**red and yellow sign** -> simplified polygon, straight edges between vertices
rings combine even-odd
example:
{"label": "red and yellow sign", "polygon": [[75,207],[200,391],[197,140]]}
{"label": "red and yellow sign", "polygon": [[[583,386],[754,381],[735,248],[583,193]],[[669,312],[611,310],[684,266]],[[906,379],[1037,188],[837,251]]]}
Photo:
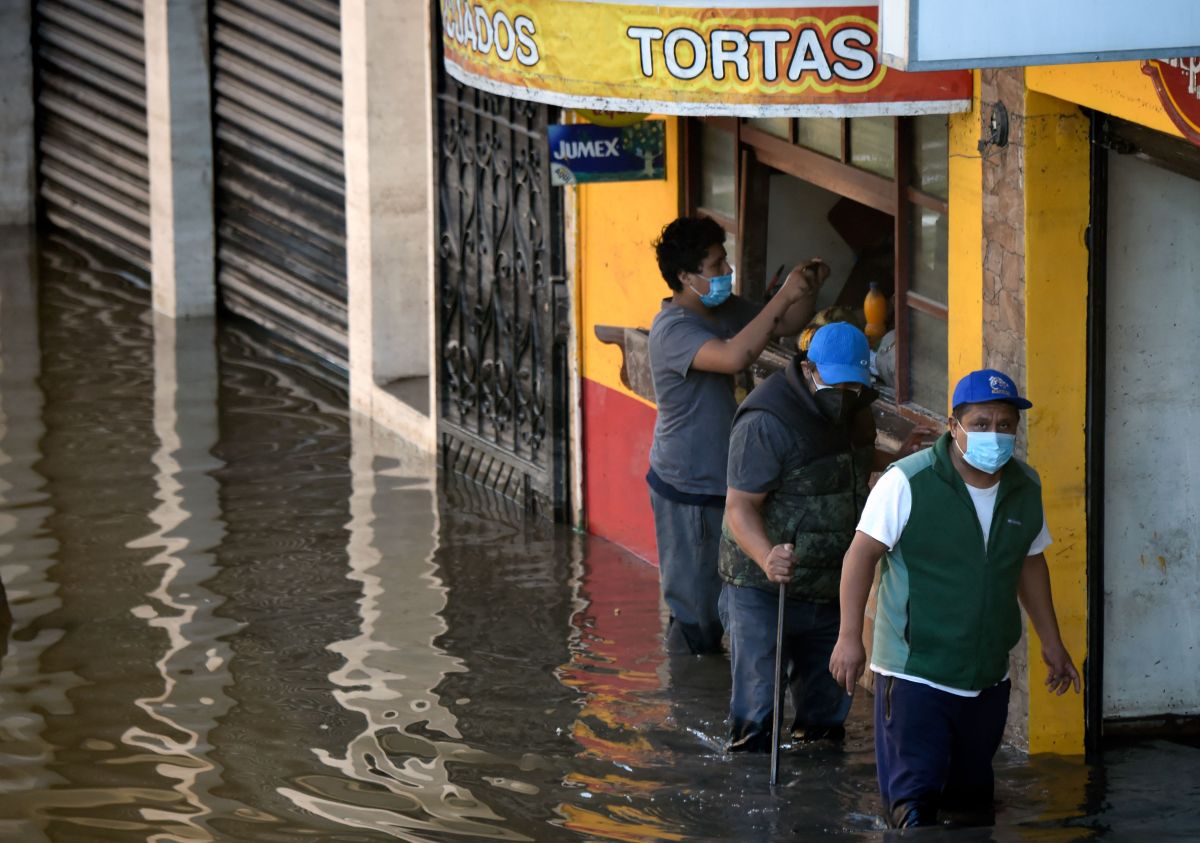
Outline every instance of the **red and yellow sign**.
{"label": "red and yellow sign", "polygon": [[679,3],[656,5],[587,0],[441,0],[445,68],[452,77],[476,88],[564,107],[688,115],[815,116],[946,113],[970,109],[971,76],[969,71],[906,73],[885,67],[878,57],[879,36],[876,5],[824,5],[786,7],[764,0],[756,7],[717,8]]}
{"label": "red and yellow sign", "polygon": [[1143,63],[1143,71],[1152,78],[1159,97],[1169,117],[1184,136],[1194,144],[1200,145],[1200,57],[1148,60]]}

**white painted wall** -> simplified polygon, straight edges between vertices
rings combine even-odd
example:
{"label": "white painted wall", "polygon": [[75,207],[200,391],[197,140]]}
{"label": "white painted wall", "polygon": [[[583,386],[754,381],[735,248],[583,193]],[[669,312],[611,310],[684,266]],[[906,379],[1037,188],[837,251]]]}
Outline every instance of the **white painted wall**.
{"label": "white painted wall", "polygon": [[1200,313],[1200,183],[1128,156],[1110,155],[1105,422],[1104,555],[1105,598],[1104,637],[1104,712],[1107,718],[1200,713],[1200,439],[1200,360],[1197,356]]}
{"label": "white painted wall", "polygon": [[31,40],[31,2],[6,2],[0,4],[0,79],[4,80],[0,90],[0,225],[20,225],[33,223],[35,216],[35,179],[33,70]]}
{"label": "white painted wall", "polygon": [[427,448],[436,448],[434,364],[432,82],[429,4],[345,0],[341,6],[345,155],[350,388],[351,406]]}

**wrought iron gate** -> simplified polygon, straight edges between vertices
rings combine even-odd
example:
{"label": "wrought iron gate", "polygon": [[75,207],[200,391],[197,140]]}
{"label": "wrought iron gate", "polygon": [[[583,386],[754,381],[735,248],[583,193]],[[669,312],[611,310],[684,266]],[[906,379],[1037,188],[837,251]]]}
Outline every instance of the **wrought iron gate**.
{"label": "wrought iron gate", "polygon": [[564,521],[568,510],[567,381],[569,297],[563,271],[562,214],[560,194],[549,187],[547,128],[553,111],[545,106],[490,94],[460,84],[445,75],[438,62],[438,197],[439,429],[446,468],[465,474],[534,510]]}

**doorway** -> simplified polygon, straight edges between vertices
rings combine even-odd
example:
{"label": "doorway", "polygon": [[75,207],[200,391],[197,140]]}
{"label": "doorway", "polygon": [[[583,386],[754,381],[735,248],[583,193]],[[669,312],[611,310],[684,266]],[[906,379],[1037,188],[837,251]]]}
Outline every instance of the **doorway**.
{"label": "doorway", "polygon": [[1101,150],[1093,202],[1103,201],[1102,273],[1093,272],[1093,366],[1102,365],[1100,377],[1092,379],[1089,423],[1093,444],[1089,459],[1093,556],[1091,571],[1093,640],[1090,652],[1101,660],[1098,687],[1090,687],[1089,729],[1147,731],[1200,715],[1200,617],[1194,609],[1200,600],[1200,444],[1190,434],[1200,423],[1200,368],[1195,364],[1196,322],[1200,307],[1200,149],[1152,131],[1107,118],[1097,123]]}

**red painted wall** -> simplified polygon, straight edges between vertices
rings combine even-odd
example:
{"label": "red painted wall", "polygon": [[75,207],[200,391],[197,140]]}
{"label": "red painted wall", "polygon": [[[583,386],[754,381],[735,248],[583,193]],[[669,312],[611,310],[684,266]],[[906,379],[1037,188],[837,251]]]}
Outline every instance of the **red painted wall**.
{"label": "red painted wall", "polygon": [[583,378],[583,406],[584,418],[583,441],[585,466],[584,491],[589,532],[604,537],[657,565],[657,554],[652,515],[645,477],[656,414],[655,409],[622,393],[604,386],[588,378]]}

